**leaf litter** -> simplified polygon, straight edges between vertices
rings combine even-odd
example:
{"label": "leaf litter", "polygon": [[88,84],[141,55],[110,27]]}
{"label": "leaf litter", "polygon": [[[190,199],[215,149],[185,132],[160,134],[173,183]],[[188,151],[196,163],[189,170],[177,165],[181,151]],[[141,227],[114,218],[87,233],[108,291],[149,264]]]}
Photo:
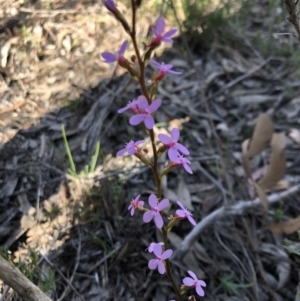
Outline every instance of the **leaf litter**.
{"label": "leaf litter", "polygon": [[[5,23],[1,25],[0,35],[4,42],[1,46],[0,102],[0,184],[1,188],[0,217],[0,244],[10,249],[16,259],[28,260],[28,248],[40,253],[40,262],[49,267],[51,262],[58,278],[50,293],[56,299],[63,295],[65,300],[117,300],[158,300],[170,292],[168,284],[147,271],[147,260],[140,255],[156,237],[152,227],[142,224],[139,218],[130,219],[126,209],[132,197],[142,193],[142,200],[147,200],[148,193],[155,193],[155,186],[149,170],[140,165],[134,157],[120,158],[114,156],[131,137],[143,137],[143,133],[127,126],[127,119],[117,116],[116,110],[135,97],[138,89],[119,68],[112,70],[101,62],[99,55],[102,51],[116,49],[126,36],[108,14],[96,3],[73,4],[51,1],[51,9],[27,3],[21,7],[16,0],[11,6],[4,4]],[[156,119],[163,127],[156,127],[156,132],[170,130],[174,125],[182,127],[182,139],[190,150],[194,175],[187,178],[182,170],[170,173],[164,183],[164,193],[173,201],[168,213],[175,212],[177,199],[193,212],[193,217],[198,222],[225,204],[230,195],[230,184],[233,188],[235,200],[252,200],[246,191],[247,180],[235,175],[236,168],[244,166],[246,176],[250,178],[267,211],[258,209],[244,213],[242,219],[234,217],[216,220],[209,226],[187,255],[186,263],[176,259],[173,264],[176,283],[180,283],[188,268],[198,268],[197,276],[205,275],[208,284],[206,300],[234,300],[235,296],[228,295],[219,278],[226,279],[234,272],[230,281],[234,283],[252,283],[252,286],[239,291],[242,298],[250,300],[293,300],[298,282],[297,275],[287,282],[287,278],[296,274],[299,260],[291,255],[289,268],[287,254],[277,233],[285,233],[285,237],[296,243],[299,211],[299,193],[282,200],[283,206],[268,206],[268,198],[280,183],[283,190],[299,182],[299,145],[298,136],[299,119],[297,113],[300,82],[289,58],[283,55],[275,57],[264,56],[252,43],[251,35],[269,31],[265,7],[258,0],[253,7],[255,13],[248,14],[249,30],[237,43],[224,44],[216,30],[216,40],[209,50],[191,48],[194,53],[193,64],[184,56],[178,42],[172,49],[157,53],[161,60],[170,61],[184,73],[183,78],[167,77],[157,94],[164,99],[164,104]],[[67,137],[77,169],[83,170],[100,138],[101,151],[95,171],[75,179],[66,174],[68,167],[60,128],[65,123]],[[170,241],[175,250],[192,228],[189,223],[182,222],[172,234]],[[274,48],[296,46],[296,42],[280,35],[275,41]],[[144,37],[154,18],[145,17],[138,33]],[[257,271],[257,284],[243,267],[259,266],[261,261],[262,268]],[[223,157],[227,162],[228,183],[222,178],[220,163]],[[272,27],[273,32],[289,32],[285,20]],[[222,153],[217,153],[214,130],[220,135]],[[206,112],[200,95],[203,90],[212,114]],[[19,300],[9,289],[4,300]],[[257,14],[263,22],[257,30]],[[290,141],[284,136],[292,132]],[[124,12],[129,13],[125,5],[121,7]],[[200,73],[199,80],[195,78],[196,71]],[[67,281],[73,275],[71,287]],[[216,128],[211,128],[210,118]]]}

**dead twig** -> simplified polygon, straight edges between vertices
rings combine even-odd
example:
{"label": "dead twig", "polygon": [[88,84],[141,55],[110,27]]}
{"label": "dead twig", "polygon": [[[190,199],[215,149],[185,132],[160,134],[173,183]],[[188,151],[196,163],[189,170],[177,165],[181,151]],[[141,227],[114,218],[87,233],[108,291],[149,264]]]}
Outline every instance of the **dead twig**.
{"label": "dead twig", "polygon": [[295,29],[297,34],[296,38],[300,41],[300,22],[299,22],[297,6],[298,1],[290,0],[283,0],[283,2],[288,12],[289,16],[287,19],[290,23],[292,23]]}
{"label": "dead twig", "polygon": [[[76,295],[83,301],[85,301],[85,299],[83,298],[72,284],[58,268],[49,260],[47,256],[41,254],[41,256],[50,266],[50,267],[55,269],[60,276],[69,286]],[[42,300],[41,300],[39,301],[44,301]]]}
{"label": "dead twig", "polygon": [[[240,215],[244,213],[247,209],[256,207],[262,204],[259,198],[254,199],[256,200],[250,201],[238,201],[235,205],[229,206],[223,206],[213,212],[201,220],[185,238],[181,243],[179,247],[175,252],[172,259],[178,258],[182,258],[190,248],[192,244],[196,241],[202,232],[205,228],[221,218],[234,215]],[[279,193],[275,193],[269,196],[268,199],[269,204],[273,204],[280,201],[285,198],[299,191],[300,189],[300,184],[298,184],[283,192]]]}
{"label": "dead twig", "polygon": [[18,294],[22,298],[27,301],[51,301],[51,299],[46,295],[34,284],[30,281],[22,274],[18,268],[11,264],[0,256],[0,278]]}
{"label": "dead twig", "polygon": [[[77,229],[78,235],[78,245],[76,255],[76,259],[74,267],[73,272],[69,280],[69,283],[72,284],[73,280],[78,268],[80,260],[81,248],[81,234],[79,226],[78,227],[77,225]],[[64,291],[58,300],[58,301],[63,300],[68,293],[70,289],[70,285],[68,285],[65,289]],[[78,225],[78,221],[76,221],[76,224]]]}

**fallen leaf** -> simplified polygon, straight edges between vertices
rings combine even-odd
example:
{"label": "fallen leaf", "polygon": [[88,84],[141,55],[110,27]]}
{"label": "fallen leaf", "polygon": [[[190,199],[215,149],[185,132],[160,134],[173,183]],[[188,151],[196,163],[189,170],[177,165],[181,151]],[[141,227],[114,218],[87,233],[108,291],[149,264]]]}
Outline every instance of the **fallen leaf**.
{"label": "fallen leaf", "polygon": [[259,183],[260,187],[265,190],[273,188],[283,177],[286,169],[286,161],[284,153],[285,143],[286,145],[286,139],[284,134],[282,133],[278,133],[280,134],[274,134],[272,138],[271,145],[272,150],[270,158],[270,162],[267,168],[266,172],[263,177]]}
{"label": "fallen leaf", "polygon": [[291,234],[299,230],[300,230],[300,215],[299,217],[291,219],[287,221],[286,221],[271,225],[268,226],[268,229],[272,231],[273,233],[278,234],[282,233],[282,232],[286,234]]}
{"label": "fallen leaf", "polygon": [[292,128],[290,131],[289,135],[296,143],[300,144],[300,131],[298,129]]}
{"label": "fallen leaf", "polygon": [[269,205],[268,200],[266,195],[264,191],[261,187],[260,185],[253,181],[253,184],[256,190],[258,196],[262,204],[266,211],[267,209],[268,211]]}
{"label": "fallen leaf", "polygon": [[257,120],[254,132],[252,138],[251,140],[250,138],[250,145],[248,145],[249,149],[248,150],[248,156],[250,159],[255,156],[256,156],[266,149],[268,144],[272,137],[274,130],[273,124],[267,114],[260,114]]}
{"label": "fallen leaf", "polygon": [[251,170],[250,165],[248,154],[248,148],[249,142],[250,140],[248,139],[243,142],[241,148],[242,146],[242,162],[245,173],[246,174],[248,178],[252,179],[252,174]]}

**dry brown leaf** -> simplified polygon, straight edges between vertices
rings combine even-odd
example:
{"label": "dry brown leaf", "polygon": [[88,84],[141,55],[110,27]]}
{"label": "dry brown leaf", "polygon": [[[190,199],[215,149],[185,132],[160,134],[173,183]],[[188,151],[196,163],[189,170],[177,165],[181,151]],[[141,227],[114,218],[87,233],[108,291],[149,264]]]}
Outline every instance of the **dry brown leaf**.
{"label": "dry brown leaf", "polygon": [[268,229],[272,231],[273,233],[278,234],[282,233],[283,232],[286,234],[291,234],[299,230],[300,230],[300,215],[299,217],[286,221],[282,222],[272,225],[268,226]]}
{"label": "dry brown leaf", "polygon": [[254,132],[251,141],[250,139],[250,143],[248,151],[248,156],[250,159],[255,156],[256,156],[266,149],[267,145],[271,139],[273,134],[274,130],[273,124],[267,114],[260,114],[257,120]]}
{"label": "dry brown leaf", "polygon": [[181,177],[178,186],[177,191],[178,199],[184,206],[186,208],[191,211],[194,210],[193,205],[192,207],[191,195],[186,183],[185,184],[184,177]]}
{"label": "dry brown leaf", "polygon": [[[277,191],[289,189],[291,187],[291,183],[286,180],[280,180],[279,183],[278,181],[274,187],[272,187],[272,191]],[[271,190],[266,190],[266,192],[268,192]]]}
{"label": "dry brown leaf", "polygon": [[286,161],[284,153],[285,143],[286,145],[286,139],[284,133],[280,133],[278,134],[274,134],[272,138],[271,144],[272,152],[270,158],[270,162],[268,166],[265,174],[261,181],[259,183],[260,187],[265,190],[273,188],[282,178],[284,175],[286,167]]}
{"label": "dry brown leaf", "polygon": [[252,182],[256,190],[258,196],[263,206],[267,211],[269,207],[269,205],[268,200],[266,195],[264,191],[260,186],[260,185],[255,182]]}
{"label": "dry brown leaf", "polygon": [[242,143],[242,162],[244,170],[248,178],[252,179],[252,174],[251,170],[250,165],[248,154],[248,151],[247,151],[249,143],[249,138]]}
{"label": "dry brown leaf", "polygon": [[296,143],[300,144],[300,131],[298,129],[292,128],[289,134],[289,135]]}

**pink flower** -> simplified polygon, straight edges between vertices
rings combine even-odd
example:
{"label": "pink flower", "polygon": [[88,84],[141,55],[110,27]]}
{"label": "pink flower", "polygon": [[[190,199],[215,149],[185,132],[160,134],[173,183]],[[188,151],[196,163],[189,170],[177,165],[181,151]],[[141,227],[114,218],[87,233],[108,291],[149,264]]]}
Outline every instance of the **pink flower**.
{"label": "pink flower", "polygon": [[180,134],[179,130],[177,128],[173,128],[171,132],[171,137],[168,136],[164,134],[158,134],[158,137],[161,142],[167,147],[169,148],[168,153],[169,158],[171,161],[175,161],[177,160],[179,155],[178,151],[186,155],[189,155],[189,152],[186,147],[181,144],[177,142],[179,140]]}
{"label": "pink flower", "polygon": [[157,244],[162,246],[163,245],[165,244],[162,242],[159,243],[151,242],[149,246],[146,250],[147,252],[147,249],[149,253],[152,253],[154,249],[154,248]]}
{"label": "pink flower", "polygon": [[156,22],[155,26],[152,27],[152,32],[155,38],[152,40],[149,46],[158,46],[161,42],[172,43],[173,41],[171,38],[171,36],[175,34],[177,31],[178,30],[174,28],[164,33],[165,29],[165,21],[163,17],[159,17]]}
{"label": "pink flower", "polygon": [[114,15],[117,11],[116,5],[113,0],[104,0],[103,3],[107,9],[113,13]]}
{"label": "pink flower", "polygon": [[191,287],[195,287],[196,289],[197,294],[202,297],[204,296],[204,291],[202,287],[206,287],[206,283],[204,281],[200,280],[197,279],[196,275],[192,271],[188,271],[188,274],[193,278],[188,277],[184,278],[183,281],[184,285]]}
{"label": "pink flower", "polygon": [[172,162],[172,166],[176,166],[183,165],[184,168],[188,173],[193,174],[193,173],[189,165],[190,164],[192,163],[188,160],[189,159],[182,157],[184,156],[178,156],[176,160]]}
{"label": "pink flower", "polygon": [[118,110],[118,113],[122,113],[127,110],[130,109],[135,113],[137,114],[138,112],[138,100],[133,100],[133,101],[128,103],[128,105]]}
{"label": "pink flower", "polygon": [[184,218],[188,218],[188,219],[192,225],[196,226],[196,222],[195,221],[192,217],[191,211],[190,213],[183,205],[180,201],[177,201],[177,203],[181,209],[176,210],[176,213],[179,217]]}
{"label": "pink flower", "polygon": [[138,113],[130,118],[129,124],[133,125],[137,125],[141,123],[143,121],[147,129],[152,129],[154,125],[154,120],[151,114],[155,112],[161,105],[161,100],[159,99],[154,100],[150,105],[149,105],[147,100],[145,96],[141,95],[143,96],[138,97],[138,104],[137,102],[138,109]]}
{"label": "pink flower", "polygon": [[168,259],[172,254],[174,252],[170,249],[166,250],[167,251],[162,252],[162,248],[161,245],[157,244],[158,245],[155,245],[153,252],[155,254],[156,258],[149,261],[148,265],[149,269],[153,270],[157,268],[158,266],[158,270],[160,274],[164,274],[166,271],[163,261],[164,260]]}
{"label": "pink flower", "polygon": [[172,64],[166,64],[162,62],[161,64],[156,61],[152,59],[151,58],[150,62],[159,69],[158,74],[155,76],[154,81],[159,81],[163,79],[167,73],[174,74],[174,75],[178,75],[182,74],[182,72],[178,72],[170,69],[174,68]]}
{"label": "pink flower", "polygon": [[133,216],[135,212],[135,209],[138,207],[142,207],[144,206],[144,202],[139,200],[140,196],[139,194],[134,200],[133,198],[128,208],[129,211],[130,209],[130,213],[132,217]]}
{"label": "pink flower", "polygon": [[167,207],[169,203],[169,201],[168,199],[164,199],[160,201],[162,202],[158,202],[157,197],[153,194],[152,193],[149,197],[148,202],[151,208],[151,210],[144,213],[143,217],[143,221],[146,223],[148,223],[154,218],[155,223],[157,227],[161,229],[163,226],[163,219],[160,213],[160,211],[161,211]]}
{"label": "pink flower", "polygon": [[117,156],[123,156],[127,151],[129,155],[133,155],[134,154],[138,151],[139,151],[138,145],[142,144],[143,142],[144,144],[144,140],[137,141],[135,142],[131,140],[130,142],[126,144],[125,148],[120,150],[119,152],[118,150]]}
{"label": "pink flower", "polygon": [[126,63],[126,59],[124,58],[124,54],[127,48],[128,43],[127,39],[126,41],[124,41],[120,47],[120,48],[117,53],[117,55],[113,54],[115,53],[108,52],[104,52],[100,55],[103,57],[105,63],[111,63],[117,61],[121,66],[125,64]]}

